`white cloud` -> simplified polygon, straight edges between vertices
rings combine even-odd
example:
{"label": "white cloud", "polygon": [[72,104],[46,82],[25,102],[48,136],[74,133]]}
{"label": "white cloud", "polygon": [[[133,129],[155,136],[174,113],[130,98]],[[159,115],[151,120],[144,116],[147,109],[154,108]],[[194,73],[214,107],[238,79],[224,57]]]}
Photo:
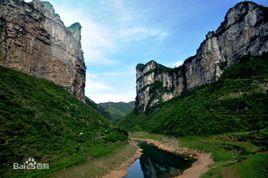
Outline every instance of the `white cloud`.
{"label": "white cloud", "polygon": [[[116,72],[112,71],[102,72],[103,73],[94,74],[95,76],[96,77],[100,79],[104,77],[106,78],[107,77],[114,77],[112,78],[116,77],[118,78],[120,77],[124,79],[128,76],[135,76],[136,72],[135,67],[125,67],[124,69],[119,71],[117,70]],[[93,74],[88,74],[91,75]]]}
{"label": "white cloud", "polygon": [[77,10],[75,9],[71,9],[68,7],[63,7],[55,6],[56,12],[60,14],[62,20],[68,27],[77,20],[82,26],[82,30],[81,34],[82,38],[81,42],[86,64],[95,65],[101,65],[108,64],[108,65],[116,63],[116,61],[108,57],[108,53],[115,52],[119,47],[116,45],[114,37],[110,34],[114,34],[113,33],[96,22],[90,18],[90,14],[82,9]]}
{"label": "white cloud", "polygon": [[158,34],[158,39],[161,40],[165,39],[169,34],[165,32],[162,32]]}
{"label": "white cloud", "polygon": [[[85,61],[87,65],[106,65],[115,64],[118,62],[114,60],[113,60],[107,56],[105,51],[99,50],[93,47],[88,47],[86,45],[82,45],[87,47],[82,47],[85,52],[84,53]],[[88,49],[86,51],[84,49]]]}
{"label": "white cloud", "polygon": [[119,31],[119,36],[125,40],[123,41],[129,41],[142,40],[151,37],[153,37],[160,40],[164,39],[164,38],[169,34],[158,29],[151,28],[145,27],[136,27],[134,28],[124,28]]}
{"label": "white cloud", "polygon": [[87,65],[107,65],[116,64],[118,61],[115,59],[111,58],[111,54],[116,53],[120,47],[117,42],[120,40],[127,42],[141,40],[151,37],[153,37],[156,39],[161,40],[165,39],[168,35],[168,33],[162,30],[151,27],[141,26],[133,26],[139,19],[134,18],[133,14],[129,13],[128,8],[124,6],[125,1],[119,0],[115,0],[110,2],[114,9],[114,11],[117,15],[119,24],[118,28],[114,29],[99,22],[92,18],[90,13],[87,8],[75,9],[69,6],[54,6],[56,13],[60,14],[62,21],[68,26],[69,26],[76,21],[82,25],[82,39],[81,41],[84,54],[85,61]]}
{"label": "white cloud", "polygon": [[[134,18],[133,14],[131,14],[129,10],[125,8],[124,1],[122,0],[110,0],[111,4],[115,10],[115,11],[118,15],[119,20],[118,18],[118,20],[122,23],[121,24],[123,27],[127,21],[128,22],[130,21]],[[126,0],[125,2],[127,2]]]}
{"label": "white cloud", "polygon": [[[105,102],[112,101],[117,102],[121,101],[126,102],[133,101],[135,98],[135,91],[130,90],[121,88],[121,90],[119,90],[115,86],[115,88],[111,86],[110,79],[114,79],[116,76],[119,80],[123,80],[131,75],[135,76],[135,72],[131,69],[129,70],[118,72],[107,72],[97,73],[87,72],[86,77],[86,82],[85,95],[87,96],[94,101],[98,103],[101,102]],[[131,88],[135,88],[135,86],[131,86]]]}
{"label": "white cloud", "polygon": [[[115,72],[110,70],[108,65],[120,64],[119,62],[111,57],[125,47],[123,42],[128,42],[147,39],[148,38],[153,38],[159,40],[165,39],[168,35],[163,29],[159,29],[152,27],[148,24],[137,24],[141,19],[137,16],[138,12],[134,14],[129,10],[129,6],[126,6],[126,1],[118,0],[107,2],[102,8],[106,9],[104,6],[108,6],[108,10],[105,18],[101,21],[95,19],[99,19],[94,12],[88,7],[74,8],[66,3],[61,4],[55,0],[55,9],[56,13],[60,14],[62,20],[66,26],[69,26],[75,22],[79,22],[82,26],[82,47],[86,64],[91,66],[87,69],[89,70],[95,66],[97,73],[91,73],[87,71],[86,80],[85,94],[96,102],[119,101],[133,101],[135,98],[135,67],[128,69],[122,69],[123,71],[117,71]],[[107,14],[112,15],[111,21],[110,23],[110,18]],[[102,69],[107,68],[107,72],[99,72],[102,71],[106,71]],[[113,7],[110,3],[114,2],[115,6]],[[98,70],[101,65],[102,70]]]}
{"label": "white cloud", "polygon": [[165,66],[170,67],[172,68],[181,66],[183,64],[184,60],[176,60],[175,62],[165,63],[164,64]]}
{"label": "white cloud", "polygon": [[182,60],[181,60],[174,62],[172,65],[172,67],[177,67],[182,65],[184,61]]}
{"label": "white cloud", "polygon": [[86,86],[85,91],[86,95],[90,95],[92,93],[101,92],[109,90],[113,90],[114,89],[106,84],[107,83],[101,82],[99,81],[94,79],[94,76],[92,80],[91,76],[87,75],[86,80],[86,84],[87,88]]}
{"label": "white cloud", "polygon": [[137,11],[133,12],[130,7],[130,1],[117,0],[113,0],[112,3],[116,13],[118,14],[118,19],[120,22],[120,27],[118,31],[117,38],[119,38],[126,42],[142,40],[151,37],[155,37],[153,38],[161,40],[163,39],[169,34],[160,29],[143,25],[134,25],[137,23],[139,24],[143,17],[136,14],[140,14],[142,12]]}

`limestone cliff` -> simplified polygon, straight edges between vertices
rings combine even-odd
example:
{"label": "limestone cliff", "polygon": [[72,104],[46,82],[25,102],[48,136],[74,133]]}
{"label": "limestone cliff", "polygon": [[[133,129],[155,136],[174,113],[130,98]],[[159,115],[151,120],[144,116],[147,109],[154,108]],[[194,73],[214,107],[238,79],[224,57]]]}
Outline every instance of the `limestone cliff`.
{"label": "limestone cliff", "polygon": [[58,14],[56,14],[53,7],[49,2],[37,0],[28,3],[21,0],[0,0],[0,65],[15,69],[31,75],[53,81],[56,84],[62,86],[68,90],[79,99],[84,100],[85,74],[85,65],[83,56],[83,52],[81,48],[81,27],[79,23],[76,23],[67,28],[60,18]]}
{"label": "limestone cliff", "polygon": [[136,68],[137,74],[136,89],[137,93],[136,100],[136,110],[142,112],[155,105],[179,95],[183,92],[208,83],[216,81],[221,75],[226,68],[235,63],[236,63],[237,59],[247,55],[261,55],[268,52],[268,8],[266,7],[260,6],[252,2],[241,2],[229,10],[220,26],[216,31],[210,32],[206,35],[206,39],[202,42],[195,55],[185,60],[182,66],[172,69],[159,64],[154,61],[151,61],[144,65],[139,63]]}

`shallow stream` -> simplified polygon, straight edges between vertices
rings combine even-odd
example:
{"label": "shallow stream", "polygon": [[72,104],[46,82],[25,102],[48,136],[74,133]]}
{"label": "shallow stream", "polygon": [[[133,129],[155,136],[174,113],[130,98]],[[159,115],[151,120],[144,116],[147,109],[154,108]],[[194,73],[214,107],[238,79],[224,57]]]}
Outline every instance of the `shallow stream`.
{"label": "shallow stream", "polygon": [[153,145],[142,142],[139,145],[142,150],[142,156],[137,160],[127,169],[127,173],[125,177],[123,178],[167,178],[176,176],[182,174],[183,170],[184,170],[190,167],[195,160],[191,159],[185,155],[179,155],[161,150],[156,147]]}

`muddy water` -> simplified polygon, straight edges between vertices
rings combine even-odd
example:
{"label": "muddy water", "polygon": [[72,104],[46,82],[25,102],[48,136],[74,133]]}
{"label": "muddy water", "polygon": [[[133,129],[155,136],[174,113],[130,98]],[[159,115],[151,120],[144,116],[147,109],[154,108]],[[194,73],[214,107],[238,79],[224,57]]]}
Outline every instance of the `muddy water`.
{"label": "muddy water", "polygon": [[167,178],[176,176],[182,174],[183,170],[184,170],[190,167],[195,160],[191,159],[190,159],[184,155],[178,155],[171,153],[163,151],[150,144],[148,144],[143,142],[139,144],[140,148],[143,149],[142,153],[143,153],[141,157],[137,160],[127,169],[127,173],[125,177],[123,178]]}

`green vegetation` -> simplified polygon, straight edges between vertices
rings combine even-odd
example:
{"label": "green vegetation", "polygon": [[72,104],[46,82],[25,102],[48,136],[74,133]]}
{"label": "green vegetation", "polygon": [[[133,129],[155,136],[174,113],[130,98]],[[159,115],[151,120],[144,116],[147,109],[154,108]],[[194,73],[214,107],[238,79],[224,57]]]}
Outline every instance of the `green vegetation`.
{"label": "green vegetation", "polygon": [[86,104],[87,104],[97,111],[97,112],[107,119],[111,120],[112,118],[111,114],[98,104],[94,102],[94,101],[87,97],[86,98],[85,100]]}
{"label": "green vegetation", "polygon": [[[152,63],[152,62],[156,64],[156,67],[148,71],[141,76],[143,76],[150,75],[148,74],[154,73],[159,74],[164,72],[165,73],[169,73],[169,72],[171,73],[175,71],[179,70],[180,67],[172,68],[167,67],[163,65],[159,64],[154,61],[151,61],[146,64],[146,65],[142,64],[138,64],[136,67],[137,70],[142,70],[140,71],[144,70],[147,64]],[[139,77],[138,81],[140,79]]]}
{"label": "green vegetation", "polygon": [[135,131],[145,130],[156,133],[168,134],[177,136],[194,135],[205,135],[218,134],[228,132],[241,131],[258,130],[267,127],[268,105],[267,85],[268,81],[268,58],[267,55],[262,57],[249,57],[239,60],[239,63],[227,69],[218,81],[195,89],[195,90],[186,92],[181,96],[174,98],[169,101],[156,106],[146,113],[138,113],[133,112],[118,122],[119,125]]}
{"label": "green vegetation", "polygon": [[150,61],[145,64],[146,65],[139,63],[138,65],[137,63],[136,69],[141,71],[145,69],[145,68],[148,64],[152,64],[152,63],[156,64],[156,68],[152,70],[148,71],[148,73],[143,74],[146,75],[152,72],[169,72],[175,69],[171,68],[170,68],[163,65],[159,64],[153,60]]}
{"label": "green vegetation", "polygon": [[[112,124],[101,116],[92,108],[78,100],[61,87],[55,85],[51,82],[24,74],[11,69],[0,67],[0,142],[1,150],[0,154],[1,160],[1,168],[0,177],[15,177],[19,176],[30,177],[40,177],[45,176],[50,173],[84,161],[89,157],[100,157],[123,145],[127,139],[127,133]],[[34,157],[37,162],[45,163],[49,163],[50,169],[41,171],[39,170],[32,171],[22,170],[12,170],[13,163],[16,162],[23,164],[28,157]]]}
{"label": "green vegetation", "polygon": [[167,136],[165,135],[160,134],[156,134],[145,132],[134,132],[130,134],[130,138],[135,138],[146,139],[150,139],[162,142],[166,140],[167,138]]}
{"label": "green vegetation", "polygon": [[[144,113],[139,113],[133,112],[117,122],[121,126],[134,131],[149,131],[150,133],[143,132],[133,133],[134,137],[144,137],[159,140],[167,140],[157,134],[150,134],[153,133],[161,133],[169,135],[178,136],[179,143],[183,146],[211,153],[215,163],[209,171],[202,176],[205,178],[232,178],[236,177],[247,178],[262,178],[268,177],[268,157],[267,153],[268,145],[268,131],[267,127],[268,105],[268,97],[267,93],[268,87],[268,55],[261,57],[247,57],[238,60],[238,63],[227,69],[218,81],[186,92],[181,96],[174,98],[169,101],[158,105]],[[226,64],[222,63],[220,67],[224,68]]]}
{"label": "green vegetation", "polygon": [[144,64],[139,63],[138,65],[137,63],[136,70],[144,70],[145,66]]}
{"label": "green vegetation", "polygon": [[107,118],[114,122],[120,119],[133,111],[135,106],[135,102],[134,101],[126,103],[124,102],[112,102],[102,103],[98,104],[101,109],[102,107],[103,112],[101,113],[107,112],[105,113],[109,113],[110,117],[111,118]]}
{"label": "green vegetation", "polygon": [[210,153],[214,161],[214,163],[208,172],[203,175],[202,178],[259,178],[266,178],[268,175],[268,164],[267,166],[268,156],[267,152],[268,146],[268,128],[263,130],[244,132],[235,132],[224,134],[205,136],[188,136],[176,138],[170,136],[145,132],[135,132],[130,135],[131,138],[136,138],[157,140],[164,144],[181,147],[185,147],[194,149],[205,152]]}
{"label": "green vegetation", "polygon": [[240,177],[243,178],[266,178],[268,175],[268,164],[267,166],[268,156],[267,152],[268,144],[268,130],[261,130],[257,131],[234,133],[202,137],[192,136],[179,138],[180,145],[196,149],[210,153],[212,153],[212,156],[215,162],[211,169],[202,176],[205,178],[217,177],[224,178]]}
{"label": "green vegetation", "polygon": [[[130,158],[132,158],[138,148],[138,146],[134,144],[126,144],[122,146],[97,159],[95,159],[95,157],[88,159],[82,164],[77,165],[54,173],[49,176],[49,177],[54,178],[60,177],[59,178],[65,177],[70,178],[74,177],[85,178],[101,177],[106,174],[110,172],[112,170],[118,170],[119,167],[129,161]],[[94,153],[98,152],[98,150],[94,150]],[[104,149],[106,148],[101,148]]]}

